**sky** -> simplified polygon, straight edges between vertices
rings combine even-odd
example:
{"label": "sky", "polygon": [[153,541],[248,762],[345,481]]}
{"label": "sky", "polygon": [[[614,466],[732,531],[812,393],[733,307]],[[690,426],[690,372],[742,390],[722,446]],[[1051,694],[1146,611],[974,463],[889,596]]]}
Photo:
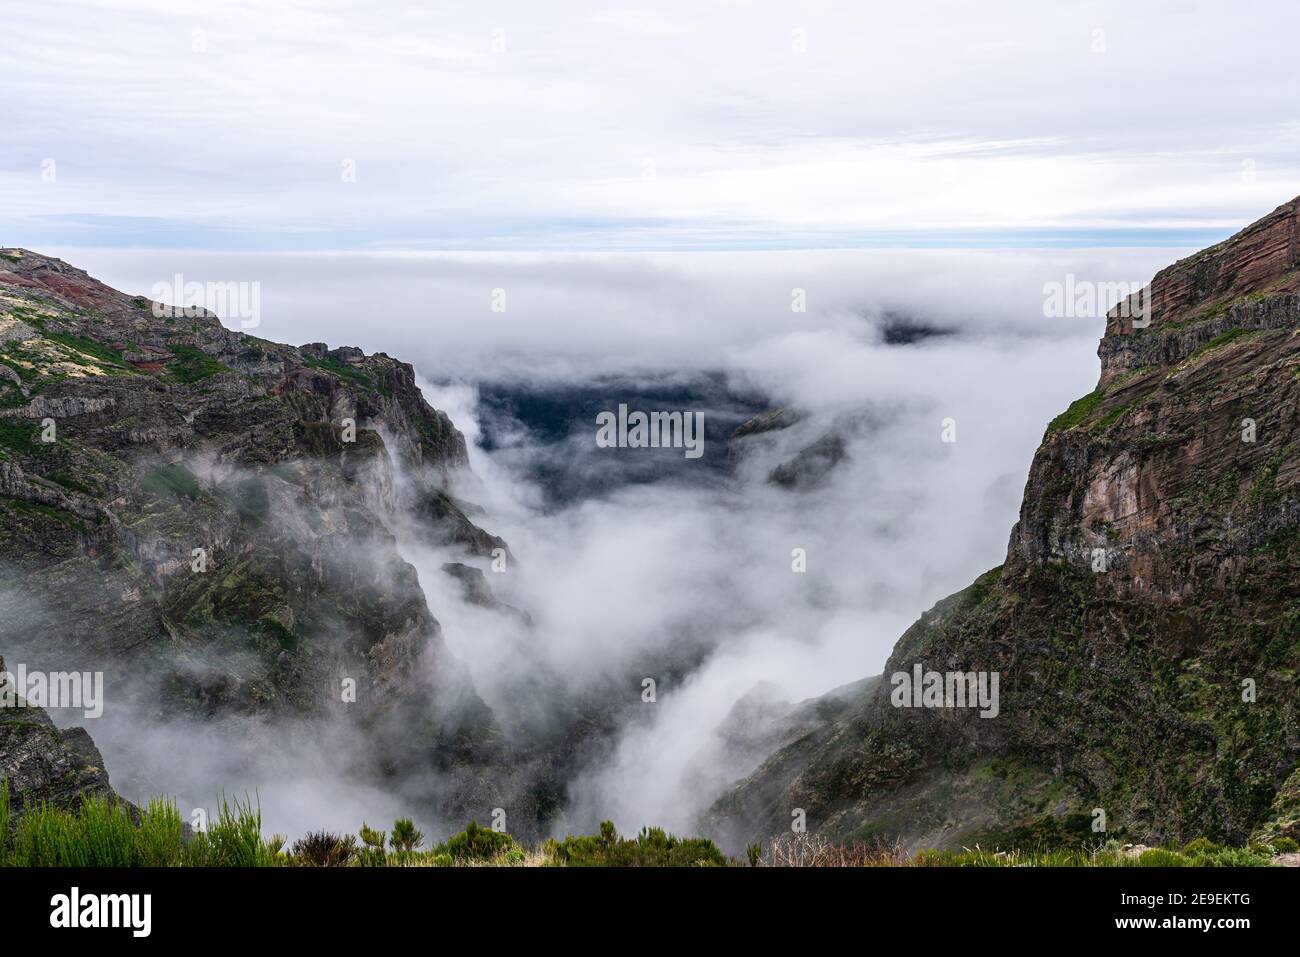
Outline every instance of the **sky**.
{"label": "sky", "polygon": [[913,3],[734,0],[644,3],[187,2],[183,0],[57,0],[7,8],[0,37],[0,245],[233,250],[722,250],[907,246],[1205,246],[1300,193],[1300,80],[1293,65],[1300,6],[1290,2],[1045,2],[1037,0]]}

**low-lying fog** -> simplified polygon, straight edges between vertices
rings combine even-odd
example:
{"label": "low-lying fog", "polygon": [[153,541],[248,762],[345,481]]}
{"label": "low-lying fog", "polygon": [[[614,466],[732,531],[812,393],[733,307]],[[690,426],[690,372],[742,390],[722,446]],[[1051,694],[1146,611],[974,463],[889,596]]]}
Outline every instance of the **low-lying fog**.
{"label": "low-lying fog", "polygon": [[[260,282],[261,320],[253,335],[298,344],[314,340],[384,352],[415,364],[430,403],[448,412],[469,441],[473,473],[456,491],[485,509],[474,520],[509,542],[515,561],[507,574],[486,576],[500,599],[528,612],[533,623],[462,602],[459,586],[439,570],[452,556],[404,536],[402,552],[415,566],[449,645],[468,665],[479,693],[505,723],[527,728],[593,683],[634,665],[659,682],[657,700],[629,721],[608,761],[574,770],[565,829],[585,829],[610,816],[624,832],[657,823],[681,832],[746,765],[718,752],[712,732],[742,695],[766,681],[794,702],[879,671],[896,639],[927,607],[1002,561],[1031,458],[1049,420],[1096,384],[1100,317],[1046,318],[1043,284],[1068,281],[1143,282],[1182,251],[1145,250],[867,251],[573,255],[274,255],[66,250],[55,253],[120,289],[143,294],[171,279]],[[325,743],[271,767],[239,768],[239,757],[172,740],[146,776],[159,789],[207,800],[220,789],[259,788],[270,828],[295,835],[320,825],[349,830],[399,811],[384,794],[332,778]],[[607,410],[696,411],[730,428],[758,408],[790,406],[806,418],[762,441],[728,478],[725,446],[710,433],[705,456],[689,460],[680,449],[597,448],[593,406],[603,394]],[[842,437],[844,456],[819,485],[791,489],[765,480],[771,469],[832,430]],[[116,780],[128,778],[146,750],[92,727]],[[668,651],[686,640],[706,650],[701,665],[686,677],[668,675]],[[806,573],[792,571],[794,549],[806,554]],[[629,701],[640,704],[640,681],[628,683]]]}

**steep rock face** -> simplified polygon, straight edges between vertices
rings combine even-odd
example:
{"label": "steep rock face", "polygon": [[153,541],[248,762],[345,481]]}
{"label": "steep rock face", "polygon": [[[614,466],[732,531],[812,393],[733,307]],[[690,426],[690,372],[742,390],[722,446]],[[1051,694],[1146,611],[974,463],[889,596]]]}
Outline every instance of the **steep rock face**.
{"label": "steep rock face", "polygon": [[1013,532],[1007,561],[1013,575],[1052,558],[1089,566],[1100,548],[1113,585],[1155,602],[1179,602],[1238,581],[1253,547],[1296,521],[1296,496],[1287,493],[1300,475],[1300,458],[1294,446],[1300,403],[1292,376],[1300,358],[1300,285],[1297,204],[1292,201],[1224,243],[1160,271],[1151,284],[1151,325],[1134,331],[1130,320],[1113,313],[1101,346],[1102,374],[1099,386],[1052,423],[1031,469],[1019,522]]}
{"label": "steep rock face", "polygon": [[0,656],[0,693],[5,704],[0,709],[0,786],[7,787],[12,826],[28,807],[45,804],[63,808],[77,808],[84,794],[115,799],[103,760],[86,730],[79,727],[59,731],[43,709],[27,702],[11,688],[6,689],[4,659]]}
{"label": "steep rock face", "polygon": [[[392,765],[491,747],[492,718],[445,645],[412,567],[399,556],[392,529],[401,527],[474,553],[502,542],[475,526],[443,489],[450,474],[468,465],[464,440],[446,416],[423,401],[411,365],[351,348],[281,345],[231,330],[203,309],[179,312],[117,292],[65,263],[24,250],[0,250],[0,616],[7,651],[31,667],[104,670],[114,700],[135,699],[147,714],[340,714],[389,734],[377,743],[376,763]],[[421,522],[418,516],[436,510],[440,522]]]}
{"label": "steep rock face", "polygon": [[[708,822],[730,845],[787,829],[794,808],[832,837],[895,837],[915,847],[984,842],[1068,842],[1110,834],[1153,842],[1202,836],[1234,842],[1294,830],[1293,777],[1300,755],[1297,673],[1300,668],[1300,446],[1296,445],[1300,335],[1297,254],[1300,202],[1292,201],[1231,239],[1162,271],[1153,282],[1151,323],[1144,328],[1115,310],[1099,350],[1103,372],[1097,389],[1053,420],[1034,459],[1005,564],[926,613],[897,643],[880,682],[848,709],[775,754],[717,803]],[[892,675],[923,669],[1000,674],[998,716],[983,718],[974,708],[894,706]]]}

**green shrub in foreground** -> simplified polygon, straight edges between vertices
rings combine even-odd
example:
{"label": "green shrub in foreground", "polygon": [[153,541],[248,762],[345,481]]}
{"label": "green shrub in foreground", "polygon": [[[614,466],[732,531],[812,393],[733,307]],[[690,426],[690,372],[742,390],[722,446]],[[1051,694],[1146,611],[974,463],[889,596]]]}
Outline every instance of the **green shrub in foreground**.
{"label": "green shrub in foreground", "polygon": [[97,795],[85,795],[75,812],[43,803],[26,809],[15,827],[12,852],[0,853],[0,860],[15,866],[88,867],[172,866],[182,862],[182,828],[179,812],[173,802],[155,798],[136,818],[124,802]]}
{"label": "green shrub in foreground", "polygon": [[420,847],[424,838],[423,832],[417,829],[412,821],[408,817],[395,820],[391,834],[392,845],[395,850],[408,853]]}
{"label": "green shrub in foreground", "polygon": [[435,856],[440,853],[445,853],[457,862],[490,860],[500,853],[516,848],[514,840],[506,833],[479,827],[475,821],[471,820],[465,831],[451,837],[442,845],[435,849]]}
{"label": "green shrub in foreground", "polygon": [[348,866],[357,856],[358,851],[356,839],[353,835],[340,835],[322,831],[309,833],[294,844],[292,850],[292,863],[302,866],[331,867]]}
{"label": "green shrub in foreground", "polygon": [[223,796],[215,820],[210,821],[207,831],[196,833],[184,848],[184,863],[189,866],[240,867],[258,867],[273,866],[281,862],[279,852],[284,840],[274,836],[269,842],[261,837],[261,815],[260,802],[255,808],[251,799],[227,801]]}
{"label": "green shrub in foreground", "polygon": [[[72,810],[45,804],[30,806],[14,821],[6,782],[0,777],[0,865],[55,867],[135,866],[374,866],[423,864],[444,867],[469,864],[520,865],[530,857],[508,834],[479,827],[476,822],[428,852],[418,849],[424,837],[407,818],[395,821],[391,834],[362,825],[359,837],[318,832],[297,841],[290,856],[283,853],[284,837],[262,838],[260,803],[222,799],[208,830],[187,837],[176,802],[158,797],[139,809],[117,799],[88,795]],[[1131,848],[1113,840],[1104,845],[997,850],[923,851],[912,856],[870,855],[859,863],[837,855],[831,864],[915,866],[1220,867],[1270,866],[1276,854],[1294,852],[1297,844],[1287,837],[1246,848],[1224,846],[1200,837],[1180,847]],[[634,838],[620,838],[612,822],[605,821],[596,835],[579,835],[545,842],[544,862],[556,866],[637,866],[646,867],[725,866],[728,862],[712,841],[704,838],[677,838],[660,828],[645,828]],[[756,844],[746,850],[751,864],[767,864]]]}
{"label": "green shrub in foreground", "polygon": [[78,867],[91,866],[89,851],[78,818],[70,812],[48,805],[43,804],[27,809],[19,819],[13,837],[13,846],[10,863],[20,867]]}
{"label": "green shrub in foreground", "polygon": [[167,867],[180,865],[184,857],[183,835],[184,829],[180,813],[176,802],[155,796],[141,812],[141,822],[135,836],[136,851],[138,862],[141,866],[156,867]]}
{"label": "green shrub in foreground", "polygon": [[554,860],[567,866],[640,866],[663,867],[700,866],[726,866],[727,860],[710,839],[703,838],[681,838],[668,834],[662,828],[644,828],[635,839],[620,838],[612,822],[604,821],[599,835],[570,836],[561,842],[547,842],[547,852]]}
{"label": "green shrub in foreground", "polygon": [[359,866],[368,867],[380,867],[385,866],[387,859],[386,843],[387,839],[387,832],[374,830],[363,821],[359,833],[362,845],[357,849],[356,860]]}

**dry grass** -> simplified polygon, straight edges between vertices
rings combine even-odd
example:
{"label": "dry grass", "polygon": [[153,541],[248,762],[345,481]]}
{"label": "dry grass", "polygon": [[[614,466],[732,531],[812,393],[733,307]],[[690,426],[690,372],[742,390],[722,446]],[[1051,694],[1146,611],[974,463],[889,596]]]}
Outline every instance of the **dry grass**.
{"label": "dry grass", "polygon": [[819,835],[803,833],[785,835],[771,842],[762,852],[759,866],[780,867],[878,867],[909,866],[918,862],[900,844],[882,842],[856,842],[845,845],[838,845]]}

